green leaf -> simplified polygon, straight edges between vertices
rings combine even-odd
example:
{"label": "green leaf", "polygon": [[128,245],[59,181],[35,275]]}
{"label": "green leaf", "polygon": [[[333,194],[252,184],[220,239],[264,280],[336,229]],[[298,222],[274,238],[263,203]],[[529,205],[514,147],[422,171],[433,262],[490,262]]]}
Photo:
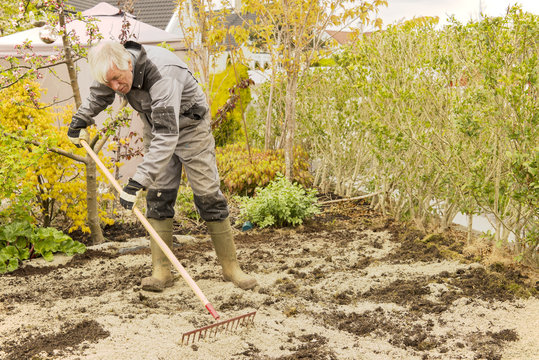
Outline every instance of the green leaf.
{"label": "green leaf", "polygon": [[53,261],[53,255],[52,251],[47,251],[43,253],[42,252],[42,256],[46,261],[50,262]]}
{"label": "green leaf", "polygon": [[27,222],[15,222],[2,227],[0,233],[0,239],[10,242],[15,242],[21,238],[30,238],[33,232],[32,226]]}
{"label": "green leaf", "polygon": [[10,272],[16,270],[19,266],[19,260],[15,258],[11,258],[8,262],[7,267],[7,271]]}
{"label": "green leaf", "polygon": [[6,246],[6,247],[0,250],[0,261],[7,261],[12,258],[18,257],[19,256],[19,252],[17,248],[15,246],[9,245],[11,246]]}

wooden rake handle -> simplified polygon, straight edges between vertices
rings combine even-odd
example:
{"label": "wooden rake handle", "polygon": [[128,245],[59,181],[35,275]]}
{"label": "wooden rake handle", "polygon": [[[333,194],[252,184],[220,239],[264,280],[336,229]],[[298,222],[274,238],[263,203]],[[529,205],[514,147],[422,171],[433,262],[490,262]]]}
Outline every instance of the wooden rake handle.
{"label": "wooden rake handle", "polygon": [[[163,252],[178,271],[209,312],[213,316],[215,320],[219,320],[221,318],[207,299],[201,290],[185,269],[174,255],[170,248],[165,243],[138,208],[134,206],[133,211],[137,217]],[[122,188],[86,141],[80,139],[80,144],[84,147],[87,152],[100,168],[102,172],[112,184],[119,194],[122,192]]]}

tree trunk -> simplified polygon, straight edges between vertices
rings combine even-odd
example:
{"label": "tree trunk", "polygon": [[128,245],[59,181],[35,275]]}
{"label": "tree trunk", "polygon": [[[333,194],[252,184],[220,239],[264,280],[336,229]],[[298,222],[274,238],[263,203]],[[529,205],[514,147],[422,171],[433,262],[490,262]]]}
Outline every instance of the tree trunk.
{"label": "tree trunk", "polygon": [[296,125],[296,100],[298,76],[297,72],[289,75],[286,89],[285,110],[285,115],[286,131],[284,147],[285,163],[285,175],[288,180],[292,182],[293,176],[294,152],[294,141]]}
{"label": "tree trunk", "polygon": [[272,133],[271,129],[272,123],[272,106],[276,83],[276,76],[277,76],[275,56],[276,56],[274,50],[271,50],[271,65],[272,71],[271,80],[270,91],[267,108],[265,127],[265,144],[264,148],[267,152],[271,147],[271,137]]}
{"label": "tree trunk", "polygon": [[[87,219],[91,232],[91,240],[93,244],[103,243],[104,239],[101,229],[97,203],[97,172],[95,163],[88,154],[85,161],[86,167],[87,193]],[[67,68],[77,110],[82,104],[76,69],[72,56],[71,45],[65,32],[62,37],[66,63]],[[65,29],[65,19],[63,9],[61,9],[59,15],[59,23],[62,29]]]}
{"label": "tree trunk", "polygon": [[473,230],[473,214],[471,213],[467,215],[468,222],[467,223],[467,244],[470,245],[472,244],[473,236],[472,238]]}
{"label": "tree trunk", "polygon": [[[73,60],[71,46],[69,39],[65,31],[62,36],[62,39],[65,57],[67,67],[74,98],[77,110],[79,108],[82,102],[78,82],[75,64]],[[59,15],[59,22],[61,29],[65,29],[65,19],[63,9],[61,9]]]}
{"label": "tree trunk", "polygon": [[99,244],[104,242],[104,238],[102,232],[100,224],[100,220],[98,214],[97,187],[97,180],[96,173],[97,175],[96,165],[94,161],[89,161],[86,165],[87,197],[87,203],[88,225],[90,227],[92,244]]}
{"label": "tree trunk", "polygon": [[275,85],[275,75],[276,77],[273,61],[272,62],[272,75],[271,79],[270,92],[268,101],[266,118],[265,125],[265,143],[264,148],[266,151],[270,149],[271,136],[272,116],[272,105],[274,93]]}

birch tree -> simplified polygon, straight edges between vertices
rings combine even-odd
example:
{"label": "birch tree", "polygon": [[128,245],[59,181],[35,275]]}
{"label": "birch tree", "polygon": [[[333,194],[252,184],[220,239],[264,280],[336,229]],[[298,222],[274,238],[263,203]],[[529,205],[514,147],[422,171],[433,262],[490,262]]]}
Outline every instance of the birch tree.
{"label": "birch tree", "polygon": [[[286,91],[285,106],[285,114],[281,126],[281,137],[277,146],[284,149],[285,159],[286,177],[291,180],[294,160],[294,144],[296,128],[296,106],[298,86],[298,80],[301,74],[308,69],[312,62],[325,55],[325,38],[326,30],[352,28],[359,32],[367,26],[381,27],[381,20],[376,15],[380,6],[387,5],[387,0],[358,1],[348,0],[323,0],[319,1],[297,0],[244,0],[242,8],[242,14],[253,13],[257,15],[256,22],[251,23],[250,31],[255,33],[259,44],[269,51],[272,57],[273,79],[277,72],[281,72],[284,78]],[[269,113],[266,119],[266,137],[270,136],[270,130],[272,122]]]}

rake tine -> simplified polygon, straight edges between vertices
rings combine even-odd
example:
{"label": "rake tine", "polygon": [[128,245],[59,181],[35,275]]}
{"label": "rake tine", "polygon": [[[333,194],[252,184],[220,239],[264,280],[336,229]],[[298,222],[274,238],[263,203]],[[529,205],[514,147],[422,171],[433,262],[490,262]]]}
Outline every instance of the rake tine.
{"label": "rake tine", "polygon": [[[183,334],[182,337],[182,344],[189,345],[189,340],[193,343],[198,340],[209,338],[216,337],[218,333],[222,331],[226,333],[229,331],[237,329],[240,325],[243,326],[248,325],[254,323],[254,317],[257,311],[243,315],[227,320],[215,323],[211,325],[205,326],[200,328]],[[192,341],[191,339],[191,335],[193,335]]]}

